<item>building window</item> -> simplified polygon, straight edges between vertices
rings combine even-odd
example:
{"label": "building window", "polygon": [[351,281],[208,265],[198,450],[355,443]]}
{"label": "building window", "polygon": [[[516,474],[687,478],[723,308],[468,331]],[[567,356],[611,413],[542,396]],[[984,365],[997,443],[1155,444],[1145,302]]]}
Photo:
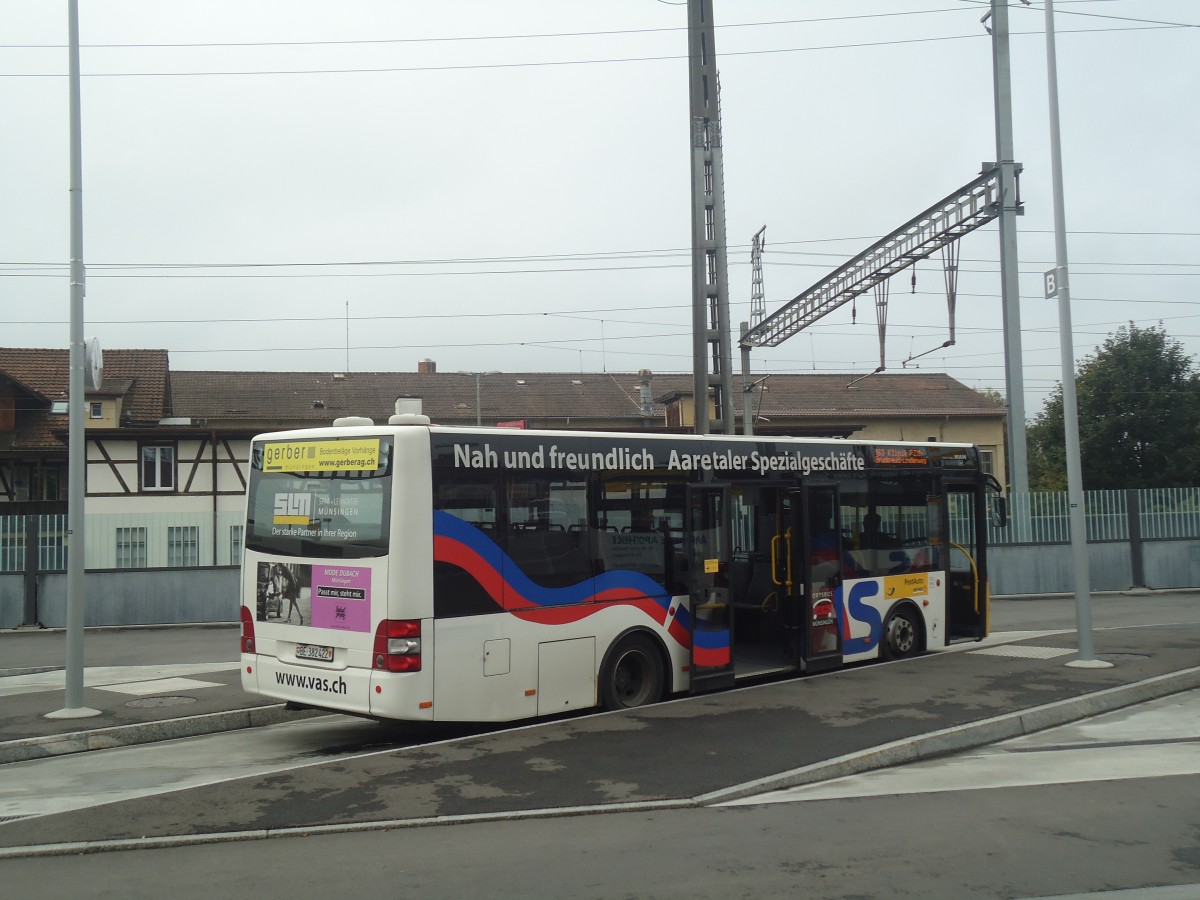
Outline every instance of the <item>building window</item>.
{"label": "building window", "polygon": [[115,567],[120,568],[147,568],[146,541],[146,527],[122,527],[116,529],[116,540]]}
{"label": "building window", "polygon": [[103,418],[103,402],[91,402],[88,404],[89,408],[89,414],[91,419],[99,419]]}
{"label": "building window", "polygon": [[173,445],[145,445],[141,451],[141,475],[143,491],[174,491],[176,486],[175,459],[175,449]]}
{"label": "building window", "polygon": [[11,516],[0,516],[0,572],[19,572],[24,570],[25,564],[24,554],[25,548],[25,523],[23,517]]}
{"label": "building window", "polygon": [[979,449],[981,471],[986,474],[995,474],[994,465],[994,461],[995,451],[990,449]]}
{"label": "building window", "polygon": [[242,563],[243,547],[243,525],[235,525],[230,527],[230,564],[235,565]]}
{"label": "building window", "polygon": [[33,495],[33,466],[18,464],[12,467],[12,499],[19,502],[35,499]]}
{"label": "building window", "polygon": [[52,516],[44,516],[40,518],[41,523],[38,534],[39,567],[43,571],[61,571],[67,569],[67,552],[64,517]]}
{"label": "building window", "polygon": [[168,553],[167,566],[172,567],[195,567],[199,565],[199,528],[195,526],[184,526],[182,527],[168,527]]}
{"label": "building window", "polygon": [[41,469],[39,483],[37,491],[38,495],[37,499],[51,501],[63,499],[67,499],[66,484],[66,473],[61,467],[53,466],[48,466]]}

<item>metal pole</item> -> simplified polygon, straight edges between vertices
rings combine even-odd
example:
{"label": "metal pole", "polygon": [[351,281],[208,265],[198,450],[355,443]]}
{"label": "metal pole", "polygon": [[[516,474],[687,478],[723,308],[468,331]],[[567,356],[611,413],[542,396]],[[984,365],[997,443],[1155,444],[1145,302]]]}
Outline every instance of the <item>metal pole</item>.
{"label": "metal pole", "polygon": [[83,261],[82,218],[81,110],[80,97],[78,11],[77,0],[68,0],[69,45],[70,169],[70,290],[68,534],[65,687],[65,708],[48,714],[47,718],[74,718],[98,715],[100,711],[83,707],[84,629],[84,511],[86,450],[84,428],[85,392],[85,359],[83,302],[85,291],[85,273]]}
{"label": "metal pole", "polygon": [[1016,192],[1016,165],[1014,160],[1011,85],[1011,66],[1007,0],[992,0],[992,23],[997,159],[1000,170],[1001,191],[999,219],[1002,303],[1004,322],[1006,396],[1008,407],[1009,457],[1006,471],[1012,492],[1023,493],[1028,491],[1028,468],[1023,377],[1016,219],[1018,208]]}
{"label": "metal pole", "polygon": [[750,437],[754,432],[753,428],[752,397],[753,386],[751,378],[750,365],[750,345],[743,341],[749,329],[749,322],[740,322],[740,335],[743,340],[740,345],[742,375],[743,415],[743,434]]}
{"label": "metal pole", "polygon": [[475,373],[476,389],[476,423],[477,427],[481,427],[481,395],[480,386],[482,373]]}
{"label": "metal pole", "polygon": [[[693,380],[695,407],[694,432],[734,434],[733,396],[723,162],[718,73],[716,63],[713,0],[687,0],[689,104],[691,138],[692,224]],[[711,396],[715,407],[710,417],[708,405]]]}
{"label": "metal pole", "polygon": [[1067,665],[1090,667],[1107,667],[1112,664],[1095,659],[1092,637],[1089,567],[1080,449],[1068,272],[1064,193],[1063,189],[1053,0],[1045,0],[1045,11],[1053,201],[1056,255],[1056,268],[1052,282],[1058,299],[1063,400],[1063,412],[1066,450],[1070,531],[1077,626],[1078,658]]}

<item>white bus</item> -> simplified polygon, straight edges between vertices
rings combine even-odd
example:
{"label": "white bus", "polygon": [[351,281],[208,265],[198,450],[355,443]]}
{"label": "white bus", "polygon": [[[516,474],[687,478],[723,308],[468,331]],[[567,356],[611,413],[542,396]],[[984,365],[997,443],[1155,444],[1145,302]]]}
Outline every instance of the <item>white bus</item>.
{"label": "white bus", "polygon": [[986,535],[991,491],[1000,491],[971,445],[874,443],[796,438],[508,430],[433,426],[425,416],[400,415],[380,427],[363,418],[339,419],[331,427],[264,434],[253,440],[242,576],[242,683],[249,692],[303,706],[389,719],[444,721],[513,721],[599,705],[611,709],[639,706],[672,694],[710,690],[768,674],[821,671],[858,661],[909,656],[959,639],[980,640],[988,630]]}

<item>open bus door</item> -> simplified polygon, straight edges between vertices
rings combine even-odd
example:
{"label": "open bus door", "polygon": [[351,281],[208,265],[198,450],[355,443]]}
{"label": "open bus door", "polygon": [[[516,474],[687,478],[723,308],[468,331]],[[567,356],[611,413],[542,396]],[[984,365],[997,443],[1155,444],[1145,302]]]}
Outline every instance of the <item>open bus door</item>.
{"label": "open bus door", "polygon": [[947,640],[980,640],[988,635],[989,601],[985,553],[981,552],[986,536],[986,499],[984,486],[979,481],[947,477],[944,482],[947,522],[943,524],[942,533],[949,536],[945,566],[947,573]]}
{"label": "open bus door", "polygon": [[725,486],[689,486],[687,490],[687,511],[685,545],[687,551],[692,624],[691,692],[695,693],[731,687],[734,683],[733,648],[733,611],[729,580],[731,556],[729,513],[729,489]]}
{"label": "open bus door", "polygon": [[811,484],[789,494],[789,527],[784,537],[788,546],[787,570],[793,620],[790,624],[796,635],[794,649],[797,664],[804,672],[818,672],[840,667],[842,663],[842,643],[838,604],[838,595],[841,587],[843,551],[838,488],[836,484]]}

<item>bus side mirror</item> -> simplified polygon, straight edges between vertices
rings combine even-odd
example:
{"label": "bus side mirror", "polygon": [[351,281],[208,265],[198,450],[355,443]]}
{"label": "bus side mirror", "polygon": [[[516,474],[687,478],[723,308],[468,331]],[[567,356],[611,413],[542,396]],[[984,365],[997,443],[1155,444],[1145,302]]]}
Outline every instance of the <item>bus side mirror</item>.
{"label": "bus side mirror", "polygon": [[1006,526],[1008,522],[1008,514],[1006,498],[1002,496],[994,496],[990,498],[990,513],[991,525],[996,528],[1002,528]]}

